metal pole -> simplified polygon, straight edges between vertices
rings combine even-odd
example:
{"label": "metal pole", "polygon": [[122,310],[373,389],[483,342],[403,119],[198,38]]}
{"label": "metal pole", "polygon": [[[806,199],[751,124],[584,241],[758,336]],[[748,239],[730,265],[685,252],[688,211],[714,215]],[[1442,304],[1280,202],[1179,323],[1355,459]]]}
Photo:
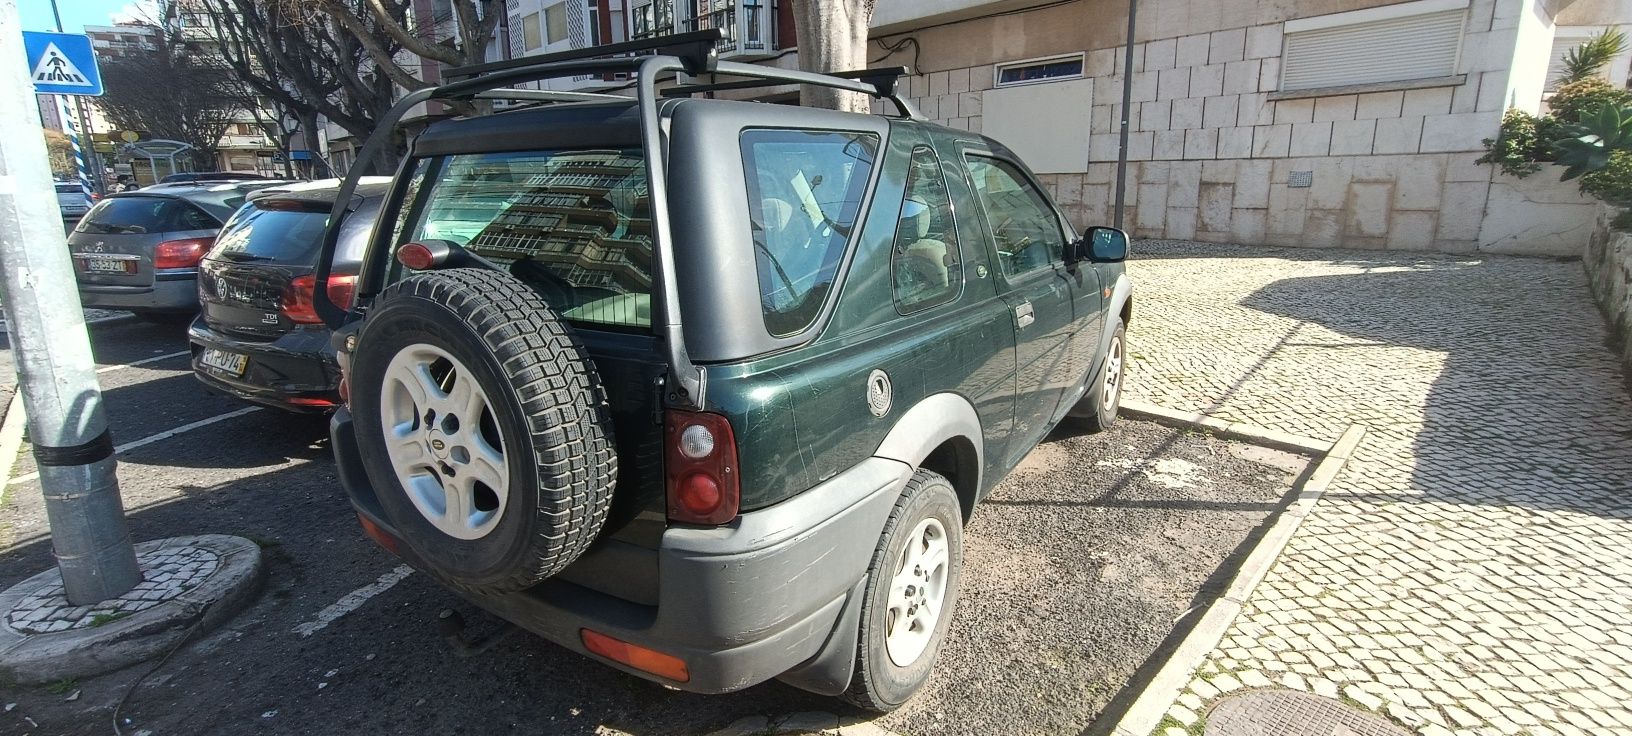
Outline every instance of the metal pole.
{"label": "metal pole", "polygon": [[[58,216],[43,132],[25,105],[0,105],[0,290],[26,412],[56,558],[69,603],[86,605],[125,593],[141,580],[115,477],[115,460],[62,225]],[[16,0],[0,0],[0,99],[29,99],[33,92],[26,67]]]}
{"label": "metal pole", "polygon": [[72,108],[67,105],[67,95],[55,95],[59,115],[62,119],[63,128],[69,140],[77,179],[87,203],[91,202],[93,189],[90,180],[90,170],[81,140],[80,123]]}
{"label": "metal pole", "polygon": [[100,160],[100,154],[95,150],[94,129],[91,117],[88,113],[83,97],[75,95],[75,100],[80,132],[83,139],[85,162],[89,172],[89,180],[92,187],[96,192],[104,191],[103,172],[103,167]]}
{"label": "metal pole", "polygon": [[1134,50],[1136,23],[1137,0],[1129,0],[1127,32],[1124,54],[1124,67],[1121,109],[1119,154],[1117,170],[1114,213],[1114,226],[1119,229],[1124,229],[1124,215],[1130,126],[1131,88],[1134,65],[1132,57]]}

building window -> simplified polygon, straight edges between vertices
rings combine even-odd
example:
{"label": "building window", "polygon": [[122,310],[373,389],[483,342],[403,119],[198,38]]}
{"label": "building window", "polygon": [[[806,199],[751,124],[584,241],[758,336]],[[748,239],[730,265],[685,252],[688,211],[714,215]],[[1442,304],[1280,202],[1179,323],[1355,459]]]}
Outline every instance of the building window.
{"label": "building window", "polygon": [[532,13],[522,17],[523,47],[528,51],[539,48],[543,45],[540,24],[539,13]]}
{"label": "building window", "polygon": [[568,36],[568,27],[566,13],[566,4],[562,2],[545,8],[544,14],[546,37],[547,43],[552,44],[566,40]]}
{"label": "building window", "polygon": [[1080,54],[1012,62],[995,65],[995,82],[997,86],[1007,86],[1079,78],[1083,77],[1084,57]]}
{"label": "building window", "polygon": [[674,29],[673,7],[670,0],[655,0],[657,1],[634,9],[632,22],[633,38],[638,39],[672,34]]}
{"label": "building window", "polygon": [[586,8],[587,12],[587,23],[588,27],[587,36],[589,40],[589,46],[597,46],[602,45],[601,31],[599,21],[599,9],[598,0],[587,0]]}
{"label": "building window", "polygon": [[1290,21],[1285,23],[1281,91],[1289,91],[1437,78],[1455,75],[1467,11],[1467,0],[1418,0],[1418,1]]}

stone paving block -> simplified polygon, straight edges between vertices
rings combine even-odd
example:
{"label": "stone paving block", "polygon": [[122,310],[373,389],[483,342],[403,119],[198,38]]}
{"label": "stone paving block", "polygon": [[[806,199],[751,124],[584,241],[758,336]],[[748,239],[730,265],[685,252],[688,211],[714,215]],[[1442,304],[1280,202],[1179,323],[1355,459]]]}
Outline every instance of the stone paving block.
{"label": "stone paving block", "polygon": [[[1365,253],[1146,241],[1128,271],[1144,288],[1130,333],[1139,339],[1128,392],[1165,407],[1312,437],[1335,437],[1351,422],[1366,424],[1368,434],[1211,657],[1207,683],[1221,692],[1296,675],[1317,692],[1341,693],[1367,708],[1458,733],[1613,732],[1632,729],[1632,693],[1619,684],[1632,680],[1632,565],[1625,553],[1632,543],[1632,406],[1577,264],[1485,256]],[[1367,109],[1396,101],[1361,99]],[[1533,294],[1521,303],[1496,294]]]}

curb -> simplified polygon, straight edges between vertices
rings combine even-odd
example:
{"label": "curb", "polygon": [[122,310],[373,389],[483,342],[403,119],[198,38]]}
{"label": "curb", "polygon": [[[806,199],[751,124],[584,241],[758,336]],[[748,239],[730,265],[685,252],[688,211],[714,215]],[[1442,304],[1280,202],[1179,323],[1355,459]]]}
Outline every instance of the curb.
{"label": "curb", "polygon": [[19,454],[26,426],[26,419],[22,395],[21,386],[17,386],[11,397],[9,407],[5,411],[3,423],[0,423],[0,505],[4,505],[7,483],[11,476],[12,469]]}
{"label": "curb", "polygon": [[901,736],[867,720],[850,717],[842,717],[831,713],[811,711],[790,714],[782,717],[750,716],[735,721],[723,728],[709,733],[705,736],[800,736],[812,734],[824,736]]}
{"label": "curb", "polygon": [[1124,399],[1120,405],[1120,413],[1135,418],[1153,421],[1163,425],[1191,429],[1207,430],[1220,437],[1278,449],[1301,453],[1327,454],[1335,447],[1333,443],[1237,422],[1229,422],[1201,414],[1175,410],[1142,401]]}
{"label": "curb", "polygon": [[195,633],[217,627],[253,600],[260,588],[263,566],[259,547],[249,540],[225,535],[197,535],[154,540],[135,545],[138,555],[167,547],[188,546],[208,549],[220,557],[219,567],[193,587],[158,605],[103,625],[42,634],[25,633],[11,627],[6,620],[17,605],[42,587],[61,583],[60,574],[54,567],[0,592],[0,677],[13,684],[28,685],[92,676],[120,669],[160,655],[185,643]]}
{"label": "curb", "polygon": [[1284,449],[1318,453],[1322,456],[1299,492],[1297,499],[1277,515],[1275,522],[1249,554],[1223,595],[1213,601],[1110,731],[1115,736],[1146,736],[1152,733],[1208,655],[1216,648],[1258,585],[1263,580],[1293,536],[1334,479],[1346,465],[1366,432],[1361,425],[1350,425],[1334,444],[1237,423],[1232,423],[1137,402],[1131,408],[1125,400],[1122,409],[1128,414],[1170,425],[1210,430],[1222,437]]}

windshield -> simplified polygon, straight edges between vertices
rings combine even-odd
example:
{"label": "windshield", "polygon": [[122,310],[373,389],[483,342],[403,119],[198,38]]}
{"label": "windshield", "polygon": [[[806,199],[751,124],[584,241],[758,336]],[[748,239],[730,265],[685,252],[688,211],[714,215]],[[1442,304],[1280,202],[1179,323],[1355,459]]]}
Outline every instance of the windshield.
{"label": "windshield", "polygon": [[56,183],[55,187],[56,193],[71,194],[79,194],[83,191],[78,183]]}
{"label": "windshield", "polygon": [[453,155],[433,160],[424,180],[433,183],[410,214],[405,241],[447,239],[504,268],[539,291],[550,304],[572,321],[627,328],[649,328],[651,321],[651,238],[644,160],[639,148]]}
{"label": "windshield", "polygon": [[197,230],[213,230],[219,227],[219,222],[206,213],[186,202],[169,197],[123,196],[105,199],[90,210],[75,228],[77,232],[101,234],[155,233]]}

